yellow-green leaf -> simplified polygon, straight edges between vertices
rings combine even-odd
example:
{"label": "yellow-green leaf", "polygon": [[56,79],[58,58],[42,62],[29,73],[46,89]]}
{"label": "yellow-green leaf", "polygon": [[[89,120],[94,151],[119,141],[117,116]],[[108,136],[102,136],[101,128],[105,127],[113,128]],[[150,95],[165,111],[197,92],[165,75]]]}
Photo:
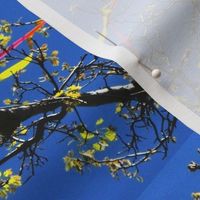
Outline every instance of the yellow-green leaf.
{"label": "yellow-green leaf", "polygon": [[107,142],[102,140],[103,141],[101,141],[97,143],[95,143],[93,144],[93,148],[97,151],[104,151],[107,146],[108,146]]}
{"label": "yellow-green leaf", "polygon": [[10,105],[12,102],[10,99],[6,99],[2,102],[6,105]]}
{"label": "yellow-green leaf", "polygon": [[64,93],[64,91],[62,90],[58,92],[57,92],[54,97],[59,97],[63,95]]}
{"label": "yellow-green leaf", "polygon": [[92,150],[90,149],[84,152],[81,152],[80,154],[85,157],[93,159],[94,157],[95,150]]}
{"label": "yellow-green leaf", "polygon": [[84,140],[88,140],[94,138],[95,135],[92,133],[90,133],[86,131],[80,133],[81,136]]}
{"label": "yellow-green leaf", "polygon": [[20,134],[25,135],[28,131],[29,130],[25,128],[21,130],[20,133]]}
{"label": "yellow-green leaf", "polygon": [[124,168],[125,167],[130,167],[132,165],[131,161],[127,159],[123,159],[122,161],[121,159],[121,162]]}
{"label": "yellow-green leaf", "polygon": [[197,193],[192,193],[192,198],[193,196],[194,200],[198,200],[200,197],[200,192],[195,192]]}
{"label": "yellow-green leaf", "polygon": [[12,169],[6,169],[8,170],[4,171],[3,175],[6,177],[8,177],[12,175],[13,174]]}
{"label": "yellow-green leaf", "polygon": [[100,125],[103,124],[104,121],[103,118],[101,118],[96,121],[96,125]]}
{"label": "yellow-green leaf", "polygon": [[47,51],[48,49],[48,44],[45,43],[43,44],[42,45],[40,48],[41,51]]}
{"label": "yellow-green leaf", "polygon": [[0,67],[5,67],[7,62],[7,60],[6,59],[2,59],[1,61],[0,59]]}
{"label": "yellow-green leaf", "polygon": [[52,65],[55,66],[59,66],[60,63],[58,58],[57,57],[53,57],[51,60]]}
{"label": "yellow-green leaf", "polygon": [[25,106],[29,105],[29,101],[25,101],[21,104],[24,106]]}
{"label": "yellow-green leaf", "polygon": [[109,128],[107,128],[107,131],[105,133],[105,139],[107,139],[107,140],[112,142],[112,141],[116,140],[116,132],[113,130]]}
{"label": "yellow-green leaf", "polygon": [[123,103],[118,103],[115,110],[115,113],[118,113],[122,111]]}
{"label": "yellow-green leaf", "polygon": [[65,165],[65,169],[66,171],[70,171],[74,166],[73,162],[73,158],[69,157],[71,156],[67,156],[63,158],[64,160]]}
{"label": "yellow-green leaf", "polygon": [[5,47],[7,45],[11,38],[10,36],[6,36],[2,34],[0,34],[0,45]]}
{"label": "yellow-green leaf", "polygon": [[67,90],[68,91],[79,91],[81,88],[81,86],[77,85],[72,85],[68,87]]}
{"label": "yellow-green leaf", "polygon": [[17,175],[13,175],[13,177],[12,175],[8,182],[9,185],[17,187],[21,186],[21,176]]}
{"label": "yellow-green leaf", "polygon": [[56,57],[58,56],[59,52],[57,50],[53,50],[55,51],[52,51],[51,56]]}
{"label": "yellow-green leaf", "polygon": [[95,143],[94,145],[93,143],[93,148],[97,151],[102,151],[101,145],[99,143]]}
{"label": "yellow-green leaf", "polygon": [[13,175],[13,173],[12,169],[8,169],[2,173],[1,171],[1,177],[0,182],[3,183],[0,188],[0,198],[3,199],[7,199],[9,193],[11,193],[15,192],[18,187],[22,185],[21,182],[21,176],[17,175]]}

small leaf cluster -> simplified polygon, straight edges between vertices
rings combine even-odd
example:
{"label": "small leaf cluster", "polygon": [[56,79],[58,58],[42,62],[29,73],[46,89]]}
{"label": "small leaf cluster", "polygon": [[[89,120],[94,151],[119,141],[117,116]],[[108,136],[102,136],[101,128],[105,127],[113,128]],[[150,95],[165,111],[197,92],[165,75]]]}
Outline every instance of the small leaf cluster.
{"label": "small leaf cluster", "polygon": [[21,176],[17,175],[14,175],[12,169],[7,169],[6,171],[2,172],[0,172],[0,186],[1,184],[0,193],[0,198],[7,199],[9,193],[14,193],[18,187],[20,187],[22,185],[21,180]]}

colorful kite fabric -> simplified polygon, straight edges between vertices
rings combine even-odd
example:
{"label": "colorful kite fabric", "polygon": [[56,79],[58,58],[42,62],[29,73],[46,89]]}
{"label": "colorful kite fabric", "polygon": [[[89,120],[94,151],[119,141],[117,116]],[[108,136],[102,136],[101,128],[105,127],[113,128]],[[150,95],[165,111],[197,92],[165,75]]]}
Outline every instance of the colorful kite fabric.
{"label": "colorful kite fabric", "polygon": [[16,48],[22,43],[29,38],[31,38],[35,33],[35,32],[39,31],[44,25],[46,23],[42,20],[38,20],[38,22],[37,26],[36,26],[30,31],[20,38],[14,42],[6,49],[0,52],[0,59],[4,58],[9,52]]}
{"label": "colorful kite fabric", "polygon": [[2,81],[19,72],[24,69],[29,65],[32,60],[32,54],[30,54],[30,55],[24,58],[24,59],[10,67],[4,71],[0,73],[0,81]]}

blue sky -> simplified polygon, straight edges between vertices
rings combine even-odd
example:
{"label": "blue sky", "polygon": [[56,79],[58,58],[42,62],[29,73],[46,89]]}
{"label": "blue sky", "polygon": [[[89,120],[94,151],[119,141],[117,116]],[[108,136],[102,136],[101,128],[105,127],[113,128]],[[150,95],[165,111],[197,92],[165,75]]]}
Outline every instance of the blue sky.
{"label": "blue sky", "polygon": [[[191,192],[196,191],[200,191],[200,174],[188,172],[187,165],[191,160],[200,160],[200,156],[196,151],[200,143],[200,137],[192,131],[179,122],[175,133],[177,137],[177,144],[171,146],[169,156],[164,161],[159,158],[153,158],[152,161],[144,165],[141,169],[141,174],[144,178],[144,183],[139,183],[133,180],[122,177],[118,180],[114,180],[110,175],[106,169],[92,169],[87,171],[82,175],[78,174],[74,172],[66,173],[64,169],[64,164],[62,158],[67,152],[66,144],[62,144],[56,145],[56,139],[48,141],[46,145],[47,154],[49,158],[49,162],[43,167],[36,170],[36,176],[32,178],[29,182],[18,190],[15,195],[10,196],[9,199],[18,200],[46,200],[44,199],[53,200],[126,200],[163,200],[168,199],[175,200],[179,199],[183,200],[190,199]],[[51,31],[51,35],[48,39],[48,44],[61,52],[61,58],[66,60],[72,65],[76,64],[85,52],[55,31]],[[27,21],[37,19],[37,17],[32,14],[14,0],[1,0],[2,7],[0,14],[0,19],[6,19],[13,22],[23,16],[23,21]],[[10,85],[10,80],[1,83],[0,87],[1,91],[7,91],[0,94],[2,99],[10,95],[10,91],[6,89]],[[83,113],[85,118],[91,119],[91,124],[95,120],[93,111],[88,111],[87,113]],[[95,110],[101,113],[108,112],[109,108],[106,107]],[[19,37],[21,33],[16,30],[14,37]],[[14,161],[11,165],[15,166]],[[33,74],[29,74],[31,77]]]}

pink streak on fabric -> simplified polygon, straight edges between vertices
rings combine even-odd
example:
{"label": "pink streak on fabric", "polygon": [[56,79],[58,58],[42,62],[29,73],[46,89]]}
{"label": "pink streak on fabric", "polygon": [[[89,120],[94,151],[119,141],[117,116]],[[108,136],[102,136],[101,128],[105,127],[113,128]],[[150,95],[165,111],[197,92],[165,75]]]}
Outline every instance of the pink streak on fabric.
{"label": "pink streak on fabric", "polygon": [[25,40],[26,40],[34,35],[34,33],[44,26],[45,22],[46,21],[41,20],[41,22],[35,27],[30,31],[20,38],[11,44],[7,49],[0,52],[0,59],[4,58],[10,51],[16,48]]}

